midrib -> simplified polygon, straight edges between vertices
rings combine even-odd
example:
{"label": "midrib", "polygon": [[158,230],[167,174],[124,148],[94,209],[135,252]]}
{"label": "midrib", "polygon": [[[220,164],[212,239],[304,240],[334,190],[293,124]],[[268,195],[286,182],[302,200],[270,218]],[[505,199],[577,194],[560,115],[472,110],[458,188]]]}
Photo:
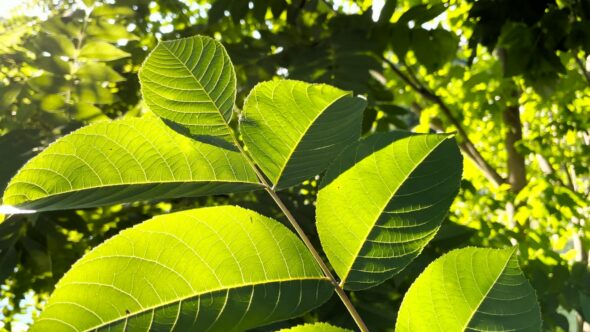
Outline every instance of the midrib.
{"label": "midrib", "polygon": [[[369,236],[374,228],[379,218],[389,203],[397,193],[398,191],[409,177],[435,149],[447,139],[446,137],[440,141],[428,151],[427,151],[421,159],[411,168],[406,177],[403,178],[398,185],[392,192],[390,196],[385,200],[383,205],[374,219],[373,226],[369,227],[368,230],[363,238],[363,240],[357,250],[350,264],[347,268],[346,275],[342,279],[339,286],[344,286],[354,264],[357,260],[361,250],[365,245]],[[390,144],[395,144],[395,142],[392,142],[383,149],[386,149],[392,145]],[[410,138],[413,136],[409,136],[406,138]]]}

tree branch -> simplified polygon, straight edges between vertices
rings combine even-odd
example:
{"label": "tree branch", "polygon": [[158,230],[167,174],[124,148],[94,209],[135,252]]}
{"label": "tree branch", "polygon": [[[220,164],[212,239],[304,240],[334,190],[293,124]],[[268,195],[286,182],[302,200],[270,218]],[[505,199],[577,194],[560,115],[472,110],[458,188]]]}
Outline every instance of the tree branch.
{"label": "tree branch", "polygon": [[413,77],[417,84],[398,68],[395,64],[383,56],[382,60],[390,67],[393,72],[414,90],[425,98],[438,105],[444,115],[456,128],[458,135],[462,138],[462,142],[459,145],[462,151],[471,159],[472,159],[488,179],[498,186],[506,182],[504,178],[484,159],[468,136],[461,123],[453,114],[449,108],[440,97],[426,87],[414,76]]}
{"label": "tree branch", "polygon": [[506,149],[508,157],[507,163],[508,169],[508,182],[511,186],[511,190],[516,193],[520,192],[527,184],[525,158],[516,148],[517,143],[522,140],[522,126],[519,108],[518,106],[507,106],[502,113],[504,123],[507,127],[506,138],[505,136]]}
{"label": "tree branch", "polygon": [[582,73],[582,74],[585,78],[588,84],[589,86],[590,84],[590,72],[587,71],[583,62],[577,55],[574,55],[575,60]]}

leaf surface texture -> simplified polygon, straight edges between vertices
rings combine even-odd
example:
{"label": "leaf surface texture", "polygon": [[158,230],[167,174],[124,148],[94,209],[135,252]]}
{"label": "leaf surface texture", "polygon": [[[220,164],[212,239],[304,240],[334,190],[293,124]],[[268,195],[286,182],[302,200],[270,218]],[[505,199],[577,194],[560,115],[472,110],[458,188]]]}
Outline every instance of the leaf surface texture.
{"label": "leaf surface texture", "polygon": [[341,279],[341,284],[347,289],[358,290],[372,287],[390,278],[400,271],[416,257],[437,232],[459,188],[462,169],[462,158],[454,140],[446,135],[412,135],[400,132],[374,135],[346,149],[329,168],[321,184],[317,202],[317,227],[321,242],[329,260]]}
{"label": "leaf surface texture", "polygon": [[61,138],[28,162],[9,183],[3,197],[4,203],[24,209],[49,210],[90,207],[133,201],[196,196],[248,190],[259,187],[255,174],[239,152],[192,140],[167,127],[163,122],[155,117],[129,118],[89,125]]}
{"label": "leaf surface texture", "polygon": [[283,189],[299,183],[324,171],[333,158],[345,147],[359,138],[362,119],[362,112],[366,104],[364,100],[353,96],[348,92],[323,84],[311,84],[290,80],[277,80],[258,84],[250,93],[245,103],[243,112],[244,118],[240,123],[240,130],[247,148],[255,161],[277,189]]}
{"label": "leaf surface texture", "polygon": [[229,206],[221,206],[186,211],[155,217],[115,236],[87,254],[60,280],[45,309],[33,327],[33,331],[239,331],[298,316],[324,302],[332,295],[333,288],[301,241],[279,222],[242,208]]}
{"label": "leaf surface texture", "polygon": [[187,38],[160,42],[145,61],[139,73],[142,94],[147,105],[157,115],[172,122],[188,129],[191,134],[199,136],[210,136],[230,141],[230,128],[228,124],[231,118],[236,95],[236,80],[234,68],[224,47],[218,42],[211,38],[203,36],[195,36]]}
{"label": "leaf surface texture", "polygon": [[518,265],[514,249],[497,250],[471,247],[452,251],[430,264],[409,289],[405,296],[400,309],[395,331],[442,331],[446,332],[461,331],[541,331],[540,311],[534,290],[524,276]]}

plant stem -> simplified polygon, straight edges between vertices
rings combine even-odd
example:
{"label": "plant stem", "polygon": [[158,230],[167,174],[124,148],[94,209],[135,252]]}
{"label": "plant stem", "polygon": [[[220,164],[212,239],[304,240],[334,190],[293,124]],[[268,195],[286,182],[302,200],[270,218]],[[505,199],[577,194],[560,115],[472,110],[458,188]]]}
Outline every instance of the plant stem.
{"label": "plant stem", "polygon": [[337,294],[348,311],[359,328],[361,332],[368,332],[369,330],[344,290],[340,285],[318,252],[313,245],[310,240],[292,214],[258,168],[254,162],[242,147],[232,130],[231,135],[234,143],[256,174],[260,182],[264,187],[265,191],[268,193],[287,219],[319,265],[324,274],[335,288]]}

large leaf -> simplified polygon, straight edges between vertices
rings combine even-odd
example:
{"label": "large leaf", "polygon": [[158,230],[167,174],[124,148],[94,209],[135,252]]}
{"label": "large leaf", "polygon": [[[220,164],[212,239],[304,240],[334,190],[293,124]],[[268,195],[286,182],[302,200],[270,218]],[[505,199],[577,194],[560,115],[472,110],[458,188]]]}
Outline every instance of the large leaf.
{"label": "large leaf", "polygon": [[120,233],[83,257],[58,283],[43,312],[33,327],[33,331],[182,331],[242,331],[272,322],[295,317],[325,302],[332,295],[333,287],[302,242],[285,227],[276,221],[239,207],[221,206],[186,211],[157,217]]}
{"label": "large leaf", "polygon": [[364,100],[353,96],[348,92],[323,84],[311,84],[290,80],[282,80],[259,83],[250,93],[244,105],[244,118],[239,125],[246,145],[255,161],[276,187],[280,189],[294,185],[322,172],[339,152],[349,144],[357,140],[360,135],[360,127],[362,120],[362,112],[366,104]]}
{"label": "large leaf", "polygon": [[320,187],[317,203],[317,226],[322,245],[333,267],[341,278],[341,283],[345,288],[355,290],[372,287],[388,279],[400,271],[416,257],[437,232],[459,188],[462,169],[462,159],[454,139],[446,135],[412,135],[408,133],[393,132],[391,133],[374,135],[348,148],[329,168]]}
{"label": "large leaf", "polygon": [[413,331],[540,331],[542,322],[539,307],[534,290],[524,276],[518,266],[515,250],[511,249],[502,250],[477,248],[466,248],[452,251],[430,264],[410,288],[405,296],[400,309],[396,325],[396,332]]}
{"label": "large leaf", "polygon": [[188,128],[193,135],[213,136],[228,140],[230,133],[230,129],[227,124],[231,118],[236,94],[236,81],[234,69],[224,47],[218,42],[208,37],[200,36],[196,36],[182,39],[160,42],[146,60],[139,73],[142,94],[146,103],[152,111],[161,117]]}
{"label": "large leaf", "polygon": [[241,155],[237,152],[192,140],[175,132],[155,117],[131,118],[94,124],[80,129],[60,139],[27,163],[9,183],[3,197],[4,204],[18,207],[22,209],[51,210],[88,207],[132,201],[204,195],[249,190],[258,186],[256,176]]}
{"label": "large leaf", "polygon": [[285,329],[280,330],[279,332],[353,332],[350,330],[338,327],[325,323],[315,323],[309,324],[299,325],[291,328]]}

